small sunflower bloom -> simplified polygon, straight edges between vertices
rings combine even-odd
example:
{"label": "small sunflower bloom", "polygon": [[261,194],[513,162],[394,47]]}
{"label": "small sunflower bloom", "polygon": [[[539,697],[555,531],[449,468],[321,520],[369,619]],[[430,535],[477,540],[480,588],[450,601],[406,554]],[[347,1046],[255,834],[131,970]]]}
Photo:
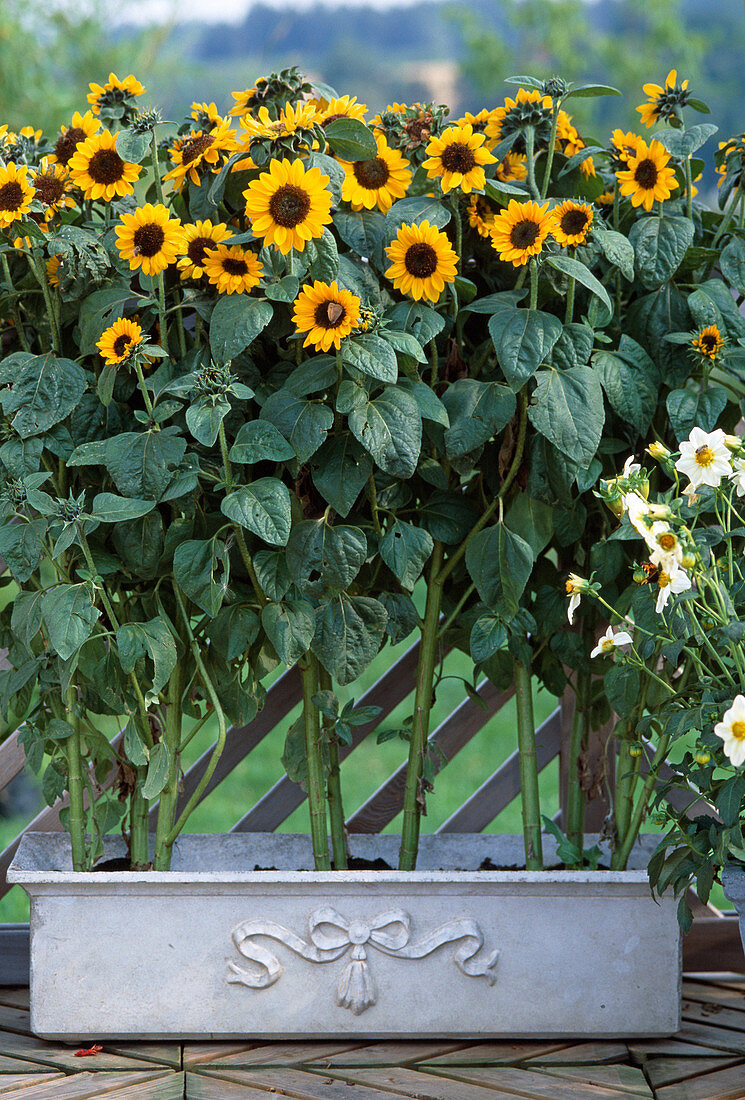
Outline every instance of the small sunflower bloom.
{"label": "small sunflower bloom", "polygon": [[78,144],[76,150],[69,160],[68,165],[72,182],[83,191],[84,199],[109,201],[133,193],[135,183],[138,179],[142,170],[141,166],[124,161],[116,150],[116,136],[106,129]]}
{"label": "small sunflower bloom", "polygon": [[71,183],[69,170],[61,164],[53,162],[49,156],[41,159],[38,169],[32,169],[32,181],[35,192],[35,197],[44,207],[44,220],[49,222],[57,212],[75,206],[75,200],[71,192]]}
{"label": "small sunflower bloom", "polygon": [[636,108],[647,128],[651,128],[659,121],[665,121],[677,115],[678,109],[684,107],[689,98],[688,79],[678,83],[676,69],[671,69],[667,76],[664,87],[654,83],[648,83],[643,86],[644,94],[648,96],[648,101]]}
{"label": "small sunflower bloom", "polygon": [[235,101],[234,105],[229,112],[229,116],[242,116],[249,113],[252,109],[258,89],[256,85],[239,92],[230,93]]}
{"label": "small sunflower bloom", "polygon": [[723,751],[734,766],[739,767],[745,762],[745,696],[739,693],[734,699],[731,706],[724,714],[722,720],[714,726],[714,732],[723,742]]}
{"label": "small sunflower bloom", "polygon": [[62,126],[61,130],[54,147],[54,152],[49,156],[50,161],[57,161],[65,167],[80,144],[100,132],[102,125],[89,109],[83,116],[78,112],[74,113],[69,127]]}
{"label": "small sunflower bloom", "polygon": [[634,207],[643,206],[645,210],[650,211],[655,200],[662,202],[670,198],[672,191],[679,186],[673,168],[669,166],[670,155],[658,140],[652,140],[649,145],[640,138],[636,153],[628,159],[627,168],[616,173],[622,195],[629,196]]}
{"label": "small sunflower bloom", "polygon": [[494,221],[500,208],[497,204],[493,204],[485,195],[476,194],[470,198],[467,210],[469,225],[476,230],[479,236],[490,239]]}
{"label": "small sunflower bloom", "polygon": [[316,280],[312,286],[304,286],[295,301],[293,319],[299,333],[307,333],[303,346],[313,346],[317,351],[328,352],[332,347],[339,351],[342,339],[359,326],[361,300],[347,290],[339,288],[336,281],[329,284]]}
{"label": "small sunflower bloom", "polygon": [[484,166],[495,163],[496,159],[485,146],[485,135],[474,131],[470,124],[449,126],[438,136],[431,139],[426,147],[427,158],[422,163],[430,179],[439,179],[444,194],[456,188],[469,195],[473,190],[483,191],[485,184]]}
{"label": "small sunflower bloom", "polygon": [[550,96],[545,95],[537,89],[518,88],[514,98],[506,97],[504,105],[491,112],[491,117],[486,125],[485,132],[488,144],[495,146],[504,138],[516,132],[517,136],[512,148],[514,153],[526,154],[525,131],[529,125],[534,129],[536,150],[548,144],[551,130],[553,102]]}
{"label": "small sunflower bloom", "polygon": [[182,226],[182,256],[178,259],[177,264],[181,280],[197,280],[203,277],[207,249],[213,249],[228,238],[231,234],[230,228],[223,223],[214,224],[209,220],[204,220]]}
{"label": "small sunflower bloom", "polygon": [[626,631],[619,631],[614,633],[612,626],[609,626],[606,632],[599,640],[597,644],[590,654],[591,659],[598,656],[606,656],[612,653],[619,646],[631,644],[633,641],[632,636]]}
{"label": "small sunflower bloom", "polygon": [[343,200],[350,203],[354,210],[379,208],[385,214],[395,201],[404,197],[412,178],[410,162],[398,151],[389,147],[386,137],[378,131],[375,137],[378,152],[376,157],[356,162],[340,162],[345,171],[342,195]]}
{"label": "small sunflower bloom", "polygon": [[169,154],[173,167],[163,177],[163,181],[173,181],[175,190],[180,192],[187,177],[195,187],[200,185],[200,170],[218,171],[224,162],[236,148],[235,131],[230,129],[228,124],[222,120],[206,133],[201,130],[187,133],[175,142]]}
{"label": "small sunflower bloom", "polygon": [[268,172],[264,172],[242,193],[246,201],[245,213],[250,220],[254,234],[262,239],[266,245],[272,245],[285,255],[292,249],[302,253],[307,241],[322,236],[326,225],[331,222],[331,194],[328,189],[329,177],[322,174],[317,166],[307,170],[301,160],[273,159]]}
{"label": "small sunflower bloom", "polygon": [[697,332],[691,342],[692,348],[702,356],[712,361],[716,360],[724,348],[725,341],[717,325],[712,324]]}
{"label": "small sunflower bloom", "polygon": [[316,107],[311,103],[299,103],[295,105],[288,103],[282,109],[277,119],[272,118],[266,106],[260,107],[256,115],[248,114],[241,119],[241,146],[249,145],[251,141],[261,139],[277,140],[291,136],[300,129],[309,129],[318,121]]}
{"label": "small sunflower bloom", "polygon": [[60,255],[54,255],[45,261],[45,265],[47,274],[47,279],[50,286],[55,287],[59,286],[59,281]]}
{"label": "small sunflower bloom", "polygon": [[147,203],[130,214],[122,214],[119,225],[115,229],[117,248],[122,258],[128,262],[131,270],[141,269],[144,274],[152,276],[157,275],[177,260],[183,249],[183,234],[180,219],[170,217],[169,212],[164,205]]}
{"label": "small sunflower bloom", "polygon": [[128,358],[134,350],[143,343],[142,327],[135,321],[120,317],[106,329],[96,344],[106,365],[118,365]]}
{"label": "small sunflower bloom", "polygon": [[527,177],[527,156],[510,151],[502,159],[497,166],[495,173],[495,178],[504,182],[524,181]]}
{"label": "small sunflower bloom", "polygon": [[121,80],[111,71],[108,81],[102,85],[93,82],[89,84],[89,91],[87,98],[93,114],[99,114],[103,106],[120,102],[142,95],[145,91],[144,86],[131,74]]}
{"label": "small sunflower bloom", "polygon": [[30,207],[35,195],[27,167],[11,162],[4,166],[0,161],[0,229],[8,229],[14,222],[23,220],[29,213]]}
{"label": "small sunflower bloom", "polygon": [[585,243],[592,227],[594,214],[592,208],[586,203],[580,203],[570,199],[561,203],[553,209],[551,233],[555,240],[563,247],[575,247]]}
{"label": "small sunflower bloom", "polygon": [[399,229],[396,238],[385,250],[392,264],[385,272],[387,278],[391,279],[395,288],[419,301],[423,298],[433,302],[438,301],[446,283],[455,282],[458,258],[445,233],[425,220],[417,225],[402,225]]}
{"label": "small sunflower bloom", "polygon": [[613,130],[609,149],[611,166],[616,172],[625,168],[628,164],[629,159],[636,154],[639,144],[643,139],[632,131],[625,132],[619,128]]}
{"label": "small sunflower bloom", "polygon": [[725,442],[725,433],[719,428],[710,433],[704,432],[700,427],[694,427],[690,433],[688,441],[683,441],[680,445],[680,456],[675,464],[675,468],[688,477],[692,488],[697,488],[701,485],[707,485],[715,488],[719,486],[723,477],[729,477],[732,472],[730,453]]}
{"label": "small sunflower bloom", "polygon": [[220,294],[247,293],[258,284],[263,273],[263,266],[254,252],[237,245],[231,246],[219,242],[215,248],[206,248],[203,269],[209,281]]}
{"label": "small sunflower bloom", "polygon": [[522,266],[540,253],[552,226],[552,219],[548,209],[548,201],[541,206],[535,201],[520,202],[511,199],[507,208],[495,217],[491,237],[492,246],[502,261],[511,263],[516,267]]}
{"label": "small sunflower bloom", "polygon": [[356,97],[345,95],[341,97],[334,97],[327,101],[322,98],[309,101],[315,107],[316,113],[315,122],[325,128],[329,123],[342,118],[350,118],[365,122],[368,109],[366,105],[358,102]]}

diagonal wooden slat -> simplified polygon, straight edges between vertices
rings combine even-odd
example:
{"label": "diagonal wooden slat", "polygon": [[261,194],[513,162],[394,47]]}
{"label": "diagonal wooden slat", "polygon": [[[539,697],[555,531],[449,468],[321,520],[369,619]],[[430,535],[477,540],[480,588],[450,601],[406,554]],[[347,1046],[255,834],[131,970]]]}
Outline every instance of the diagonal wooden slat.
{"label": "diagonal wooden slat", "polygon": [[[483,831],[506,806],[520,793],[520,775],[519,752],[515,751],[441,826],[436,832],[474,833]],[[557,756],[560,748],[562,728],[561,707],[557,707],[536,730],[537,766],[540,771]]]}
{"label": "diagonal wooden slat", "polygon": [[[496,712],[507,703],[514,693],[513,687],[501,692],[487,679],[478,686],[478,693],[486,705],[486,712],[468,697],[445,719],[429,737],[429,743],[439,750],[434,757],[435,771],[440,771],[443,756],[446,763],[477,734]],[[381,831],[401,810],[405,785],[407,767],[404,762],[347,821],[348,831],[358,833],[375,833]]]}
{"label": "diagonal wooden slat", "polygon": [[[352,744],[340,746],[340,756],[343,761],[413,689],[419,651],[419,641],[408,649],[358,701],[359,706],[381,706],[381,714],[371,722],[352,731]],[[232,831],[250,831],[255,832],[274,831],[307,797],[301,787],[285,775],[234,825]]]}

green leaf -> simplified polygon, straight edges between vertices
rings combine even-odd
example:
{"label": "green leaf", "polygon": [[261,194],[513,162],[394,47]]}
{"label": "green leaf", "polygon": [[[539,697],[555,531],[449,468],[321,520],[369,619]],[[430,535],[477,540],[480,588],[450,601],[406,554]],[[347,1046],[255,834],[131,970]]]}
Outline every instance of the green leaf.
{"label": "green leaf", "polygon": [[303,593],[315,598],[333,596],[344,590],[354,581],[367,556],[367,541],[363,532],[356,527],[342,525],[334,526],[322,519],[301,521],[293,529],[287,545],[286,560],[290,574]]}
{"label": "green leaf", "polygon": [[740,774],[727,779],[722,785],[716,797],[715,805],[724,825],[730,827],[736,825],[739,819],[745,799],[745,775]]}
{"label": "green leaf", "polygon": [[646,434],[656,410],[658,396],[657,387],[647,372],[638,368],[611,352],[599,351],[593,358],[594,367],[600,374],[603,386],[612,407],[622,419],[633,425],[640,434]]}
{"label": "green leaf", "polygon": [[124,566],[136,576],[148,580],[153,578],[157,573],[160,560],[164,547],[164,530],[162,517],[158,511],[152,511],[139,519],[117,523],[113,530],[113,542]]}
{"label": "green leaf", "polygon": [[722,274],[729,284],[741,294],[745,294],[745,242],[742,238],[732,236],[722,251],[719,264]]}
{"label": "green leaf", "polygon": [[318,355],[301,363],[286,379],[283,387],[296,396],[305,397],[311,394],[330,390],[337,382],[337,370],[336,357],[329,355]]}
{"label": "green leaf", "polygon": [[459,457],[470,453],[487,442],[507,425],[514,415],[516,408],[516,395],[505,386],[495,382],[484,382],[474,379],[463,378],[452,383],[443,394],[442,401],[447,411],[450,426],[445,433],[445,446],[449,457]]}
{"label": "green leaf", "polygon": [[280,658],[288,666],[293,664],[309,650],[315,633],[315,614],[312,604],[305,600],[290,600],[279,603],[268,603],[261,612],[261,621],[265,632]]}
{"label": "green leaf", "polygon": [[599,244],[603,253],[608,261],[618,267],[625,279],[633,281],[635,273],[634,263],[635,259],[634,247],[624,235],[616,231],[607,229],[600,229],[593,226],[593,236]]}
{"label": "green leaf", "polygon": [[193,404],[187,408],[185,416],[187,425],[193,437],[204,446],[213,447],[218,437],[220,425],[231,409],[230,403],[224,398],[214,399],[206,395],[196,399]]}
{"label": "green leaf", "polygon": [[641,683],[640,674],[638,670],[627,665],[619,664],[614,664],[606,674],[604,680],[604,689],[611,707],[620,718],[630,717],[639,700]]}
{"label": "green leaf", "polygon": [[151,143],[150,132],[140,132],[129,129],[119,131],[116,135],[115,148],[122,160],[131,163],[139,164],[147,154]]}
{"label": "green leaf", "polygon": [[322,496],[342,518],[347,516],[373,471],[373,464],[369,456],[350,434],[345,433],[328,439],[312,458],[310,464],[313,483]]}
{"label": "green leaf", "polygon": [[419,617],[416,607],[410,597],[402,593],[383,592],[378,594],[378,599],[387,612],[386,633],[394,646],[405,639],[419,626]]}
{"label": "green leaf", "polygon": [[539,372],[528,415],[535,428],[569,458],[579,465],[587,466],[595,455],[601,438],[605,417],[602,390],[597,373],[588,367],[576,367],[562,372],[552,369]]}
{"label": "green leaf", "polygon": [[0,554],[6,563],[16,581],[22,584],[29,579],[38,567],[45,552],[43,540],[47,529],[47,520],[39,518],[26,522],[15,523],[5,522],[0,523]]}
{"label": "green leaf", "polygon": [[682,216],[668,215],[662,218],[652,216],[642,218],[634,223],[629,235],[634,248],[636,260],[636,271],[643,286],[652,290],[672,277],[680,265],[694,237],[694,226],[691,220]]}
{"label": "green leaf", "polygon": [[123,433],[104,440],[81,444],[68,459],[68,466],[105,465],[121,494],[142,500],[146,499],[159,500],[173,478],[173,471],[180,463],[186,450],[186,441],[177,435],[177,428],[167,428],[162,430],[139,433]]}
{"label": "green leaf", "polygon": [[572,257],[559,253],[548,257],[547,262],[555,269],[574,279],[602,301],[612,316],[613,308],[610,298],[606,289],[592,273],[586,265]]}
{"label": "green leaf", "polygon": [[292,447],[280,432],[272,421],[259,419],[242,424],[229,453],[231,461],[241,464],[252,464],[262,461],[284,462],[294,458],[295,453]]}
{"label": "green leaf", "polygon": [[564,369],[576,366],[586,365],[589,361],[595,338],[594,330],[584,323],[571,323],[564,326],[561,335],[552,349],[551,358],[551,365]]}
{"label": "green leaf", "polygon": [[334,223],[341,238],[358,256],[366,257],[379,268],[383,265],[383,242],[388,243],[386,225],[384,215],[376,210],[364,210],[357,212],[339,210],[334,215]]}
{"label": "green leaf", "polygon": [[686,159],[703,146],[708,139],[718,132],[718,126],[711,124],[698,124],[686,129],[676,129],[672,128],[656,132],[654,136],[673,156],[679,159]]}
{"label": "green leaf", "polygon": [[295,276],[287,275],[274,282],[266,282],[264,289],[266,297],[272,301],[276,301],[288,303],[294,302],[299,292],[299,279]]}
{"label": "green leaf", "polygon": [[720,385],[709,385],[705,391],[697,392],[687,389],[675,389],[667,395],[666,405],[671,425],[678,441],[687,439],[693,426],[701,427],[705,431],[713,431],[717,424],[720,416],[727,404],[727,393]]}
{"label": "green leaf", "polygon": [[51,647],[64,661],[68,661],[91,635],[101,612],[93,604],[89,585],[81,583],[72,585],[56,585],[47,590],[42,599],[41,608],[43,620],[46,626]]}
{"label": "green leaf", "polygon": [[503,622],[496,615],[488,614],[480,617],[473,625],[470,636],[470,650],[471,656],[475,662],[480,663],[487,660],[503,647],[507,639],[507,630]]}
{"label": "green leaf", "polygon": [[248,607],[237,604],[232,604],[222,608],[208,626],[207,633],[211,645],[224,661],[229,662],[244,657],[258,636],[259,630],[259,620],[256,614]]}
{"label": "green leaf", "polygon": [[359,120],[345,117],[332,120],[324,128],[324,133],[327,141],[336,156],[345,161],[362,161],[376,158],[378,154],[375,136],[371,129]]}
{"label": "green leaf", "polygon": [[153,510],[155,506],[155,501],[138,500],[130,497],[122,497],[111,493],[105,492],[97,495],[93,501],[91,512],[94,518],[103,523],[116,523],[139,518]]}
{"label": "green leaf", "polygon": [[210,324],[210,345],[214,360],[219,364],[223,364],[231,360],[251,344],[272,318],[274,308],[267,302],[258,300],[243,294],[219,296],[212,313]]}
{"label": "green leaf", "polygon": [[534,557],[531,547],[523,538],[509,530],[503,522],[476,533],[469,541],[466,550],[466,566],[481,598],[489,608],[499,612],[508,620],[514,618],[519,606],[519,602],[531,573]]}
{"label": "green leaf", "polygon": [[170,754],[167,744],[163,741],[158,741],[150,751],[147,774],[142,789],[142,796],[149,800],[157,797],[163,790],[167,784],[170,766]]}
{"label": "green leaf", "polygon": [[177,662],[177,652],[174,638],[166,622],[157,617],[147,622],[141,623],[127,623],[121,626],[117,632],[117,645],[120,663],[123,671],[128,674],[134,671],[136,661],[148,655],[153,662],[154,668],[152,691],[157,694],[167,682]]}
{"label": "green leaf", "polygon": [[253,555],[253,562],[259,583],[264,593],[270,601],[281,601],[290,589],[292,582],[287,566],[284,552],[264,550],[257,550]]}
{"label": "green leaf", "polygon": [[221,502],[221,510],[228,518],[256,534],[270,545],[281,546],[286,544],[290,533],[291,519],[290,494],[283,482],[276,478],[261,478],[239,488],[228,494]]}
{"label": "green leaf", "polygon": [[335,238],[328,228],[324,227],[322,235],[309,241],[306,247],[306,255],[310,261],[309,276],[314,279],[318,279],[328,283],[336,279],[339,268],[339,260],[338,249]]}
{"label": "green leaf", "polygon": [[175,579],[189,599],[211,617],[216,615],[223,601],[229,581],[229,556],[226,546],[214,538],[206,541],[188,540],[179,544],[175,550],[173,562]]}
{"label": "green leaf", "polygon": [[426,220],[431,225],[441,229],[448,224],[451,218],[451,213],[449,209],[440,199],[423,196],[413,196],[398,200],[390,208],[385,218],[386,225],[387,243],[394,239],[401,224],[417,225]]}
{"label": "green leaf", "polygon": [[312,649],[323,666],[340,685],[346,685],[356,680],[376,656],[384,639],[387,617],[386,610],[378,600],[367,597],[351,596],[343,593],[318,611],[316,632],[313,641]]}
{"label": "green leaf", "polygon": [[489,329],[497,354],[497,358],[509,385],[517,393],[524,384],[549,357],[552,349],[562,332],[562,324],[554,315],[535,310],[517,308],[508,312],[495,313],[489,320]]}
{"label": "green leaf", "polygon": [[78,317],[78,324],[80,331],[80,346],[82,354],[99,354],[96,344],[105,329],[119,317],[126,315],[128,308],[138,296],[133,293],[128,281],[108,286],[91,294],[85,298],[80,306]]}
{"label": "green leaf", "polygon": [[385,563],[391,570],[405,589],[412,590],[434,548],[433,539],[427,531],[401,520],[395,520],[380,542],[380,555]]}
{"label": "green leaf", "polygon": [[324,442],[333,425],[334,414],[332,409],[323,404],[298,397],[286,390],[280,390],[268,398],[261,409],[261,420],[271,420],[292,446],[300,463],[306,462]]}
{"label": "green leaf", "polygon": [[46,354],[26,360],[18,369],[13,371],[12,379],[3,378],[4,388],[0,389],[0,399],[4,413],[11,418],[14,430],[23,438],[42,434],[64,419],[76,408],[86,388],[87,383],[86,374],[75,361]]}
{"label": "green leaf", "polygon": [[619,97],[623,93],[613,87],[600,84],[583,84],[571,88],[564,98],[584,98],[615,95]]}
{"label": "green leaf", "polygon": [[395,383],[398,376],[398,370],[396,354],[391,344],[374,334],[364,334],[358,337],[345,340],[342,346],[342,359],[344,363],[369,376],[385,383]]}
{"label": "green leaf", "polygon": [[150,753],[140,734],[136,723],[134,719],[130,718],[125,728],[124,735],[124,753],[128,760],[137,767],[147,765]]}
{"label": "green leaf", "polygon": [[445,319],[438,313],[430,307],[420,302],[406,301],[397,304],[386,312],[386,317],[394,328],[403,330],[412,334],[423,347],[437,336],[445,326]]}
{"label": "green leaf", "polygon": [[521,491],[513,499],[505,518],[506,526],[530,545],[536,559],[549,543],[553,533],[553,508]]}
{"label": "green leaf", "polygon": [[414,473],[421,448],[422,427],[420,414],[416,401],[408,394],[391,386],[386,386],[382,393],[373,401],[368,402],[360,409],[355,409],[350,412],[348,420],[350,430],[371,455],[382,470],[397,477],[408,478]]}
{"label": "green leaf", "polygon": [[433,491],[425,498],[421,512],[422,522],[435,540],[451,545],[459,543],[469,532],[478,518],[478,510],[474,502],[464,496],[462,492],[444,491]]}
{"label": "green leaf", "polygon": [[427,420],[440,424],[447,429],[451,425],[446,407],[430,386],[420,380],[403,377],[397,383],[398,389],[413,396],[417,404],[422,419]]}
{"label": "green leaf", "polygon": [[487,179],[485,182],[485,191],[488,197],[505,207],[508,206],[510,201],[514,199],[518,201],[526,201],[529,195],[526,187],[521,187],[514,183],[502,181],[495,179]]}

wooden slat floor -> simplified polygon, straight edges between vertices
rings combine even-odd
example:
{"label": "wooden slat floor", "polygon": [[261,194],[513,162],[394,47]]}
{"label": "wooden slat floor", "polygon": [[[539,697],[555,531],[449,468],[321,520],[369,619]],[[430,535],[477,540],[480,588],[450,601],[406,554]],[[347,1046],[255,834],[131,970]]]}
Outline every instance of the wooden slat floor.
{"label": "wooden slat floor", "polygon": [[611,1041],[462,1042],[458,1041],[273,1043],[211,1042],[106,1043],[94,1056],[78,1057],[75,1050],[95,1044],[95,1036],[82,1036],[78,1047],[38,1040],[30,1034],[27,988],[0,988],[0,1100],[85,1100],[96,1097],[115,1100],[269,1100],[277,1095],[303,1100],[574,1100],[745,1100],[745,978],[732,975],[697,975],[684,981],[682,1030],[670,1039]]}

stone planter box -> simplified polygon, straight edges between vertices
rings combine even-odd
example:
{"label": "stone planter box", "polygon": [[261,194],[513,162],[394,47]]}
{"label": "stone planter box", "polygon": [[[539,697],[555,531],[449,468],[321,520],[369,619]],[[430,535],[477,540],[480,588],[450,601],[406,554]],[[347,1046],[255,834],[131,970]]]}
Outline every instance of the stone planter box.
{"label": "stone planter box", "polygon": [[722,870],[722,884],[725,895],[734,905],[739,918],[740,933],[745,951],[745,867],[741,864],[727,864]]}
{"label": "stone planter box", "polygon": [[[31,898],[31,1026],[35,1033],[48,1039],[273,1038],[535,1037],[669,1035],[679,1030],[681,948],[673,898],[654,903],[644,870],[583,872],[501,870],[521,865],[522,838],[480,834],[423,836],[419,869],[412,873],[384,870],[314,873],[309,838],[297,834],[239,834],[183,837],[177,842],[172,872],[71,872],[68,837],[60,834],[30,834],[23,839],[7,878],[22,885]],[[351,856],[396,863],[398,837],[351,836]],[[635,856],[635,867],[643,868],[656,839],[648,836]],[[123,854],[122,841],[112,838],[106,857]],[[552,859],[553,841],[546,837],[546,857]]]}

